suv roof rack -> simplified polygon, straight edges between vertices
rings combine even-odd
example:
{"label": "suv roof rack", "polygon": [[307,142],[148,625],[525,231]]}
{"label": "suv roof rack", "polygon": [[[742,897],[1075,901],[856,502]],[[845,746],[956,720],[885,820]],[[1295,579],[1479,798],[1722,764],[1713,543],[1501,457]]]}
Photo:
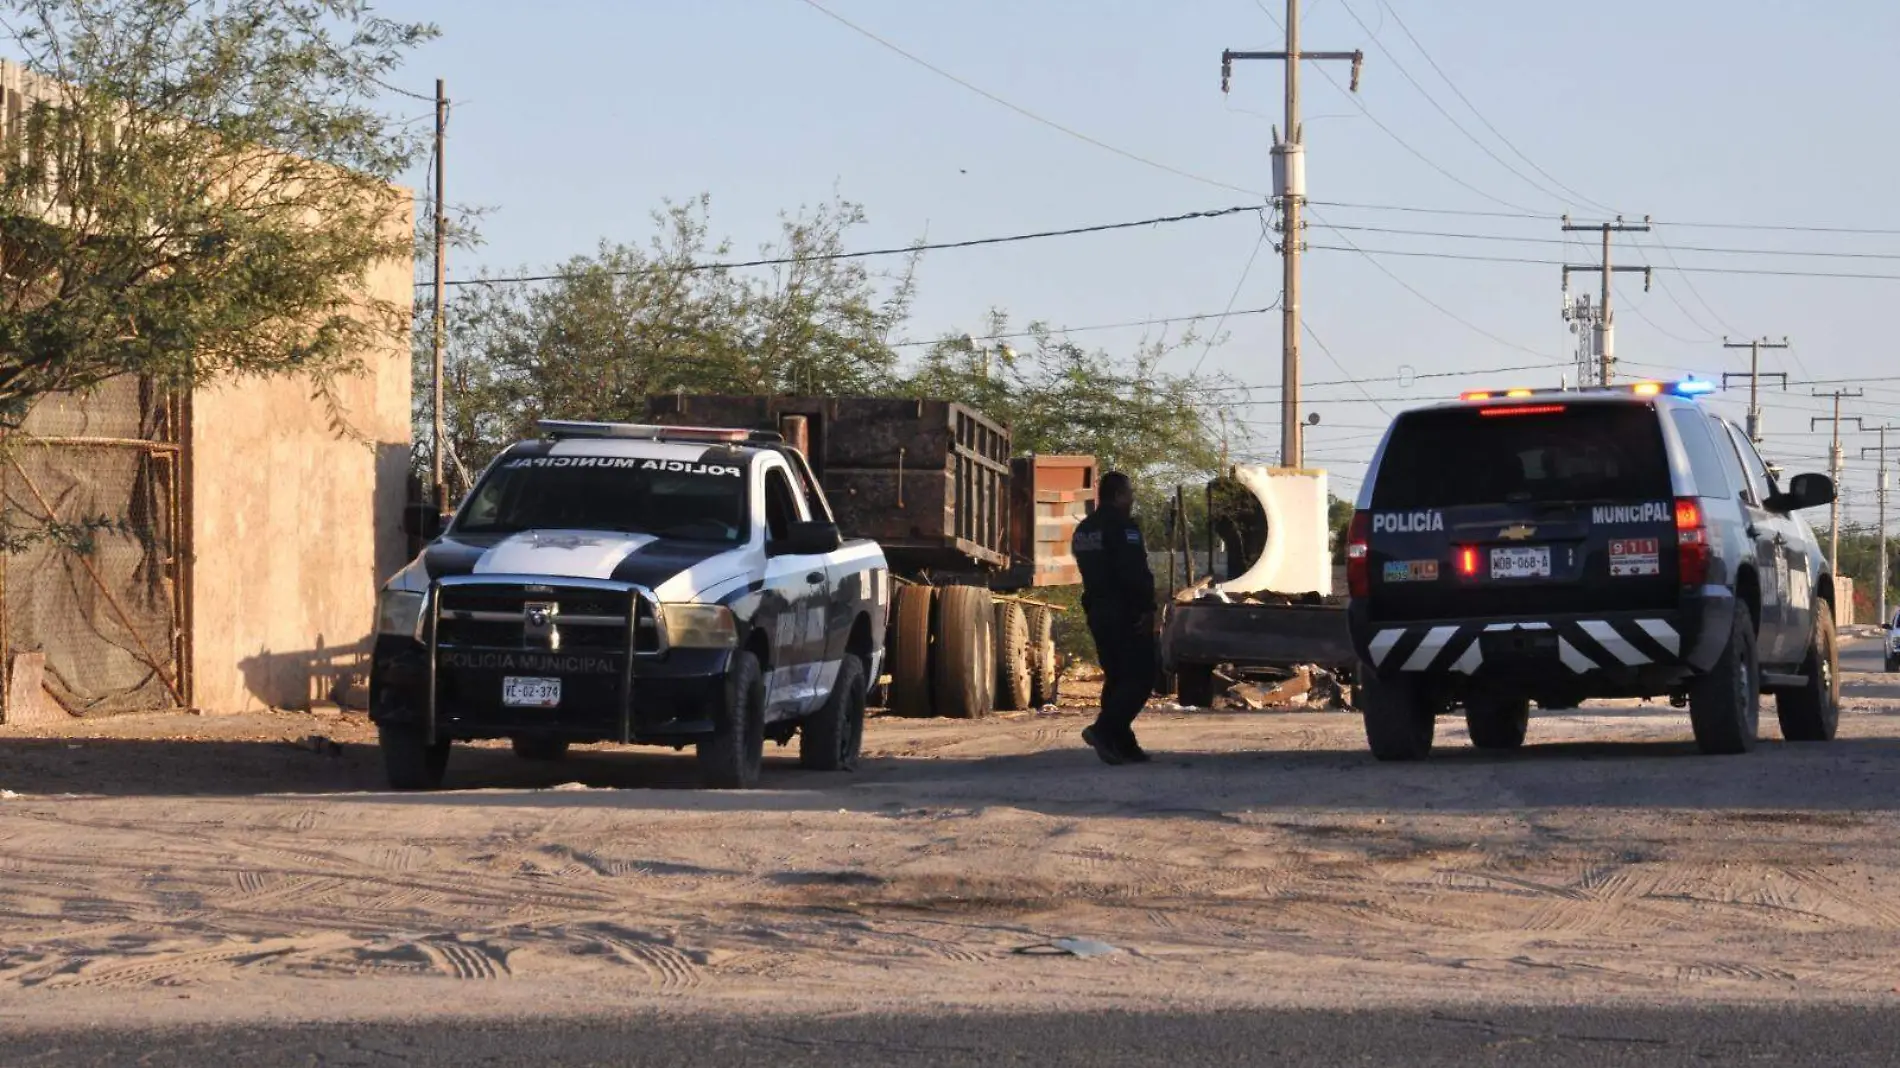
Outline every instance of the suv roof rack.
{"label": "suv roof rack", "polygon": [[781,444],[784,440],[783,435],[775,431],[717,427],[683,426],[560,420],[538,420],[537,427],[553,439],[591,438],[600,439],[645,440],[660,442],[695,442],[741,444]]}

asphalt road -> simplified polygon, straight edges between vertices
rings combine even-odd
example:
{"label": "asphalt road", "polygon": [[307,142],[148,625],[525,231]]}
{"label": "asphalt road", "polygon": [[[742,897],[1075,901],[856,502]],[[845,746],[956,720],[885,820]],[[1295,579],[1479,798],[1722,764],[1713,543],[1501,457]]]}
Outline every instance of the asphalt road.
{"label": "asphalt road", "polygon": [[298,1065],[469,1068],[484,1066],[662,1065],[673,1068],[933,1065],[1126,1066],[1150,1064],[1330,1068],[1352,1065],[1536,1065],[1540,1068],[1741,1065],[1839,1067],[1900,1064],[1900,1013],[1890,1008],[1703,1008],[1673,1009],[1266,1011],[1227,1014],[997,1015],[848,1016],[802,1021],[759,1019],[717,1022],[702,1017],[630,1018],[586,1022],[369,1024],[199,1030],[159,1033],[0,1033],[0,1060],[12,1068],[140,1065],[155,1068],[235,1064],[258,1068]]}

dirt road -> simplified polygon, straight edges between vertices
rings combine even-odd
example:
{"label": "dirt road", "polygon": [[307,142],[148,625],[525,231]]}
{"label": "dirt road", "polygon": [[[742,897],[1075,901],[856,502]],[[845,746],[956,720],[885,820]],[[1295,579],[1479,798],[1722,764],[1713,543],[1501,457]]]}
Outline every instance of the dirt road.
{"label": "dirt road", "polygon": [[[358,721],[323,717],[153,718],[72,725],[56,738],[0,732],[0,1015],[15,1023],[409,1016],[441,1011],[539,1015],[671,1005],[818,1010],[848,1006],[1179,1007],[1405,1004],[1470,999],[1537,1002],[1895,999],[1900,968],[1900,678],[1868,673],[1878,650],[1850,646],[1842,739],[1830,744],[1783,744],[1766,713],[1762,748],[1738,759],[1696,756],[1685,715],[1663,705],[1595,709],[1534,719],[1530,748],[1502,758],[1470,750],[1455,719],[1440,723],[1440,752],[1424,766],[1375,765],[1351,714],[1152,714],[1143,724],[1155,765],[1108,770],[1076,743],[1080,712],[978,723],[875,721],[868,737],[875,758],[857,775],[805,775],[781,754],[758,793],[692,792],[689,758],[644,752],[584,751],[557,765],[521,764],[504,750],[457,750],[452,787],[486,786],[421,797],[382,795],[369,733]],[[1101,940],[1120,951],[1086,960],[1035,949],[1067,934]]]}

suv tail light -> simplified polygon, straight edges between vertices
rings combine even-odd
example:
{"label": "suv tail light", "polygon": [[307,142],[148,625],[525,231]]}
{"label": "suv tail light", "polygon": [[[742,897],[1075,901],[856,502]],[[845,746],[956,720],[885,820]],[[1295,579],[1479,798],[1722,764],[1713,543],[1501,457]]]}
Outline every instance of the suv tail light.
{"label": "suv tail light", "polygon": [[1349,525],[1346,549],[1346,564],[1349,595],[1354,598],[1363,598],[1369,596],[1370,574],[1369,546],[1370,514],[1362,510],[1354,512]]}
{"label": "suv tail light", "polygon": [[1700,586],[1707,578],[1711,556],[1711,545],[1698,499],[1693,498],[1677,498],[1675,505],[1675,515],[1678,545],[1679,581],[1684,585]]}

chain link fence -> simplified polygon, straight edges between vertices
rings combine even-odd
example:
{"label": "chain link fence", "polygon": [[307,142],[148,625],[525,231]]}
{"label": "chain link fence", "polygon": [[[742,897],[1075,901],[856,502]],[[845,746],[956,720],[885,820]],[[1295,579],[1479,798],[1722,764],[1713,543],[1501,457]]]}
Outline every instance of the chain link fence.
{"label": "chain link fence", "polygon": [[76,717],[176,708],[186,701],[181,465],[180,404],[150,383],[127,375],[82,395],[61,395],[42,400],[0,449],[0,517],[7,539],[0,612],[4,619],[4,663],[9,674],[18,654],[44,655],[44,697]]}

